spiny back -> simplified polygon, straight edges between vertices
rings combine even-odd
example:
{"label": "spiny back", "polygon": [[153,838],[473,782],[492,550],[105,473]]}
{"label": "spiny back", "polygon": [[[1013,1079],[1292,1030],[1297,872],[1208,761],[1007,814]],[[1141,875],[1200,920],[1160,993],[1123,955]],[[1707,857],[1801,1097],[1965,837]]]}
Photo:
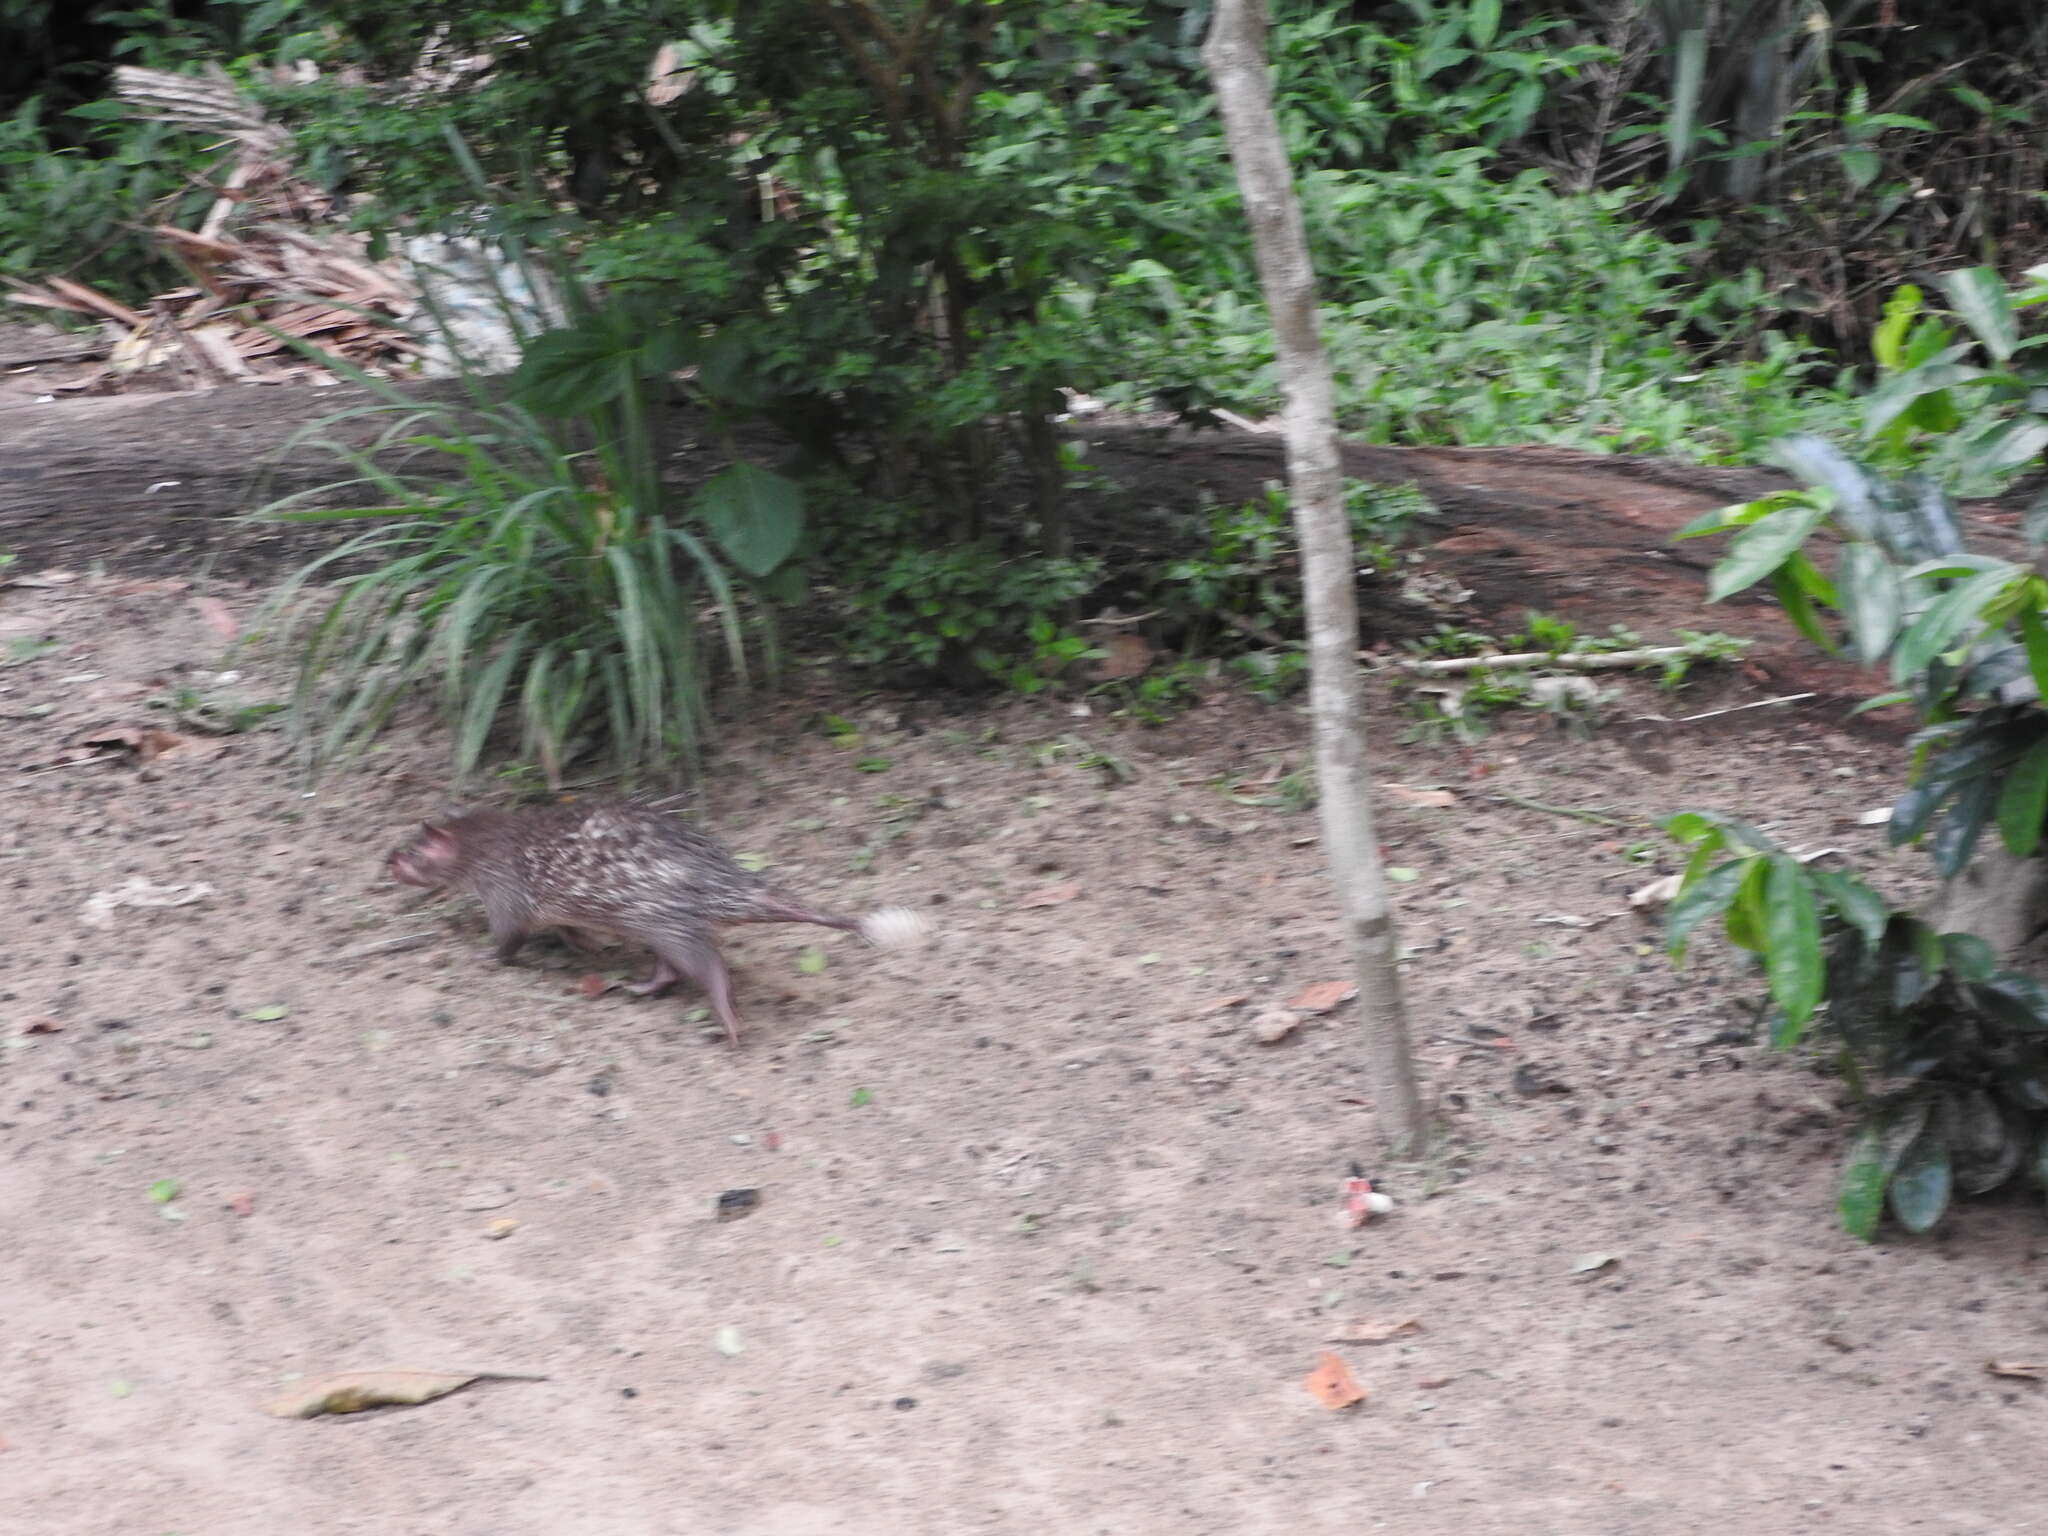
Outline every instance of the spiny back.
{"label": "spiny back", "polygon": [[467,813],[448,821],[443,829],[457,841],[447,883],[488,898],[494,893],[516,900],[538,924],[613,926],[624,932],[643,933],[738,920],[761,914],[774,904],[776,894],[766,881],[741,867],[718,842],[675,816],[632,803],[598,802]]}

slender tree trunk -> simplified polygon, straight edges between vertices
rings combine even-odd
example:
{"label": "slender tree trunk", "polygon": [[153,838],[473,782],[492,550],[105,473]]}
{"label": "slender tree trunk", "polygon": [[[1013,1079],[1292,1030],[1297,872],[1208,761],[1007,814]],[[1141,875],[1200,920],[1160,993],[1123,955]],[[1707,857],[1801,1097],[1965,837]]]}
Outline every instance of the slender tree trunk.
{"label": "slender tree trunk", "polygon": [[1290,168],[1273,109],[1264,46],[1267,18],[1264,0],[1219,0],[1202,55],[1212,77],[1270,311],[1285,394],[1285,434],[1290,492],[1300,545],[1306,606],[1317,778],[1324,847],[1344,913],[1368,1039],[1380,1130],[1396,1147],[1419,1150],[1427,1128],[1398,973],[1398,944],[1373,826],[1363,729],[1364,701],[1357,661],[1356,569],[1345,507],[1330,369],[1318,328],[1316,284]]}

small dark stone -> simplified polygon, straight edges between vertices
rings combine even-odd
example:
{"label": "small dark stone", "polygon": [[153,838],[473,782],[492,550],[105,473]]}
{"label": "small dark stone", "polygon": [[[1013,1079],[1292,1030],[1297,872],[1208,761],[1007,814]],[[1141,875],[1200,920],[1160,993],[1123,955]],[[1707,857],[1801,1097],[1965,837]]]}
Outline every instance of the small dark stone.
{"label": "small dark stone", "polygon": [[901,1396],[894,1400],[893,1407],[899,1411],[908,1411],[917,1407],[918,1401],[915,1397],[907,1396]]}
{"label": "small dark stone", "polygon": [[739,1188],[726,1190],[718,1196],[715,1207],[715,1219],[720,1222],[730,1222],[751,1214],[759,1207],[761,1200],[761,1191],[755,1188]]}
{"label": "small dark stone", "polygon": [[630,1399],[637,1398],[638,1394],[637,1388],[629,1387],[620,1388],[620,1395],[624,1398]]}

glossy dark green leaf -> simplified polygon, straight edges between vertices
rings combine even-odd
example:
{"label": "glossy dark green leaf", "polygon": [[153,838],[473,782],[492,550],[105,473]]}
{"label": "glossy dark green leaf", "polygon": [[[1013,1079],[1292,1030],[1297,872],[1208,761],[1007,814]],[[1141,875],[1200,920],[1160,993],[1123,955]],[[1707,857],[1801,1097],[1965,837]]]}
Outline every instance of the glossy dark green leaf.
{"label": "glossy dark green leaf", "polygon": [[746,574],[760,578],[776,568],[795,550],[804,527],[804,497],[802,487],[786,477],[741,461],[706,482],[693,501],[696,510],[728,557]]}
{"label": "glossy dark green leaf", "polygon": [[2032,977],[2011,971],[2004,971],[1971,987],[1970,996],[1978,1006],[2010,1027],[2028,1035],[2048,1034],[2048,988]]}
{"label": "glossy dark green leaf", "polygon": [[1859,1130],[1847,1152],[1837,1209],[1846,1232],[1866,1242],[1874,1238],[1883,1207],[1887,1186],[1907,1147],[1917,1139],[1929,1119],[1929,1106],[1923,1098],[1875,1110]]}
{"label": "glossy dark green leaf", "polygon": [[1998,797],[1997,818],[2001,837],[2007,849],[2016,856],[2025,857],[2033,853],[2041,838],[2044,821],[2048,816],[2048,738],[2035,743],[2007,773]]}
{"label": "glossy dark green leaf", "polygon": [[2006,285],[1996,269],[1987,265],[1941,273],[1937,279],[1948,301],[1983,346],[2000,364],[2009,360],[2018,346],[2018,325]]}
{"label": "glossy dark green leaf", "polygon": [[1989,1092],[1975,1087],[1953,1096],[1954,1126],[1951,1135],[1951,1161],[1956,1189],[1966,1197],[1981,1195],[2004,1184],[2019,1167],[2029,1137],[2019,1117],[2001,1107]]}
{"label": "glossy dark green leaf", "polygon": [[1987,469],[1999,471],[2020,467],[2036,459],[2048,442],[2048,422],[2034,416],[2013,419],[2000,424],[1973,444],[1976,456]]}
{"label": "glossy dark green leaf", "polygon": [[1875,947],[1883,936],[1890,912],[1883,898],[1860,879],[1843,872],[1810,868],[1809,875],[1817,891],[1832,907],[1842,920],[1858,932],[1869,946]]}
{"label": "glossy dark green leaf", "polygon": [[1771,855],[1763,893],[1763,921],[1766,971],[1772,996],[1795,1027],[1803,1026],[1811,1017],[1821,997],[1824,969],[1820,923],[1813,887],[1803,866],[1789,855]]}
{"label": "glossy dark green leaf", "polygon": [[1666,942],[1669,953],[1676,959],[1682,957],[1688,937],[1701,922],[1724,911],[1735,896],[1754,859],[1737,859],[1713,869],[1683,890],[1670,906],[1666,919]]}
{"label": "glossy dark green leaf", "polygon": [[1970,933],[1949,933],[1941,935],[1944,964],[1960,980],[1968,983],[1989,982],[1998,972],[1997,959],[1991,948],[1982,938]]}
{"label": "glossy dark green leaf", "polygon": [[1827,490],[1834,498],[1836,514],[1847,527],[1866,538],[1874,535],[1877,529],[1878,482],[1863,468],[1826,440],[1810,434],[1799,434],[1774,444],[1770,455],[1790,472],[1815,487]]}
{"label": "glossy dark green leaf", "polygon": [[1859,542],[1845,546],[1838,566],[1835,586],[1857,660],[1868,666],[1881,658],[1897,635],[1903,612],[1903,594],[1896,572],[1880,550],[1873,545]]}
{"label": "glossy dark green leaf", "polygon": [[1980,572],[1939,595],[1902,635],[1893,653],[1891,673],[1895,681],[1905,682],[1926,667],[1936,656],[1952,648],[1968,632],[1981,625],[1981,612],[2019,573],[2017,567],[2005,566]]}
{"label": "glossy dark green leaf", "polygon": [[2030,604],[2021,610],[2018,616],[2019,627],[2027,658],[2029,672],[2035,683],[2037,699],[2048,701],[2048,622],[2044,622],[2039,608]]}
{"label": "glossy dark green leaf", "polygon": [[1908,559],[1956,556],[1962,549],[1961,531],[1953,502],[1945,488],[1933,478],[1916,472],[1905,476],[1900,485],[1903,502],[1888,502],[1880,512],[1880,523],[1886,539],[1896,554]]}
{"label": "glossy dark green leaf", "polygon": [[1709,580],[1709,601],[1720,601],[1771,575],[1805,542],[1824,516],[1822,509],[1810,506],[1791,506],[1772,513],[1737,536],[1731,543],[1726,557],[1714,567]]}
{"label": "glossy dark green leaf", "polygon": [[1931,852],[1935,872],[1944,880],[1955,878],[1968,864],[1984,829],[1990,823],[1997,804],[1998,780],[1987,774],[1969,780],[1958,789],[1932,839]]}
{"label": "glossy dark green leaf", "polygon": [[1888,1196],[1892,1213],[1909,1232],[1923,1234],[1931,1230],[1948,1208],[1954,1187],[1950,1150],[1947,1141],[1927,1128],[1909,1145],[1888,1182]]}
{"label": "glossy dark green leaf", "polygon": [[[1818,648],[1832,654],[1837,649],[1833,640],[1824,627],[1812,599],[1788,562],[1771,574],[1773,590],[1781,608],[1801,635]],[[1801,561],[1805,556],[1795,553],[1790,561]]]}

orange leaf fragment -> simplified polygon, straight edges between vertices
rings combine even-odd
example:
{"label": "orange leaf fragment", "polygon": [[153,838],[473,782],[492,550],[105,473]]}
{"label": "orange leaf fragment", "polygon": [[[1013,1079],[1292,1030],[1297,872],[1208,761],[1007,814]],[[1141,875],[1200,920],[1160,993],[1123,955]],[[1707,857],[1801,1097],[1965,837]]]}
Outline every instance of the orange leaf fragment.
{"label": "orange leaf fragment", "polygon": [[1053,906],[1073,900],[1081,894],[1081,885],[1077,882],[1066,882],[1039,890],[1024,897],[1018,903],[1019,908],[1032,908]]}
{"label": "orange leaf fragment", "polygon": [[587,973],[578,978],[577,989],[584,998],[592,999],[602,996],[611,989],[614,983],[602,975],[595,973]]}
{"label": "orange leaf fragment", "polygon": [[1367,1393],[1358,1383],[1342,1357],[1333,1352],[1325,1352],[1319,1358],[1317,1366],[1304,1380],[1303,1386],[1326,1407],[1333,1410],[1345,1408],[1365,1400]]}
{"label": "orange leaf fragment", "polygon": [[1311,1013],[1326,1013],[1357,995],[1357,984],[1347,981],[1331,981],[1310,985],[1288,1001],[1287,1007]]}

